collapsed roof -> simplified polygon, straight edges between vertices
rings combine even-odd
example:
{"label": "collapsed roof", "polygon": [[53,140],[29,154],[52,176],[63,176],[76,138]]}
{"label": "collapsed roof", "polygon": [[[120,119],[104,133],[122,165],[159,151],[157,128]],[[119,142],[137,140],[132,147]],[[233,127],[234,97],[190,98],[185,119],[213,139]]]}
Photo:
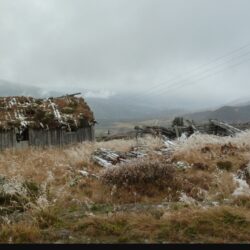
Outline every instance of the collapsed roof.
{"label": "collapsed roof", "polygon": [[76,97],[73,95],[66,95],[66,96],[54,98],[42,99],[36,99],[32,97],[19,96],[5,97],[0,97],[0,130],[6,130],[15,128],[19,128],[30,127],[36,129],[43,129],[64,128],[70,131],[87,125],[91,125],[95,123],[93,113],[90,108],[82,97]]}

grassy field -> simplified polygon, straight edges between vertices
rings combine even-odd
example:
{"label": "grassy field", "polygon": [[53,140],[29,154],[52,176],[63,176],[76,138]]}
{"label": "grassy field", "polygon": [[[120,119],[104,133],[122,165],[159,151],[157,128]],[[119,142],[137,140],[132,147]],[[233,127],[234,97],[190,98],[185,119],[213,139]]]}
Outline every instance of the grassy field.
{"label": "grassy field", "polygon": [[124,243],[209,243],[250,242],[250,186],[250,132],[245,132],[233,138],[202,135],[194,135],[184,141],[176,141],[176,148],[170,156],[159,155],[154,152],[163,146],[163,142],[157,138],[147,137],[140,140],[140,144],[146,146],[150,153],[145,158],[105,169],[95,164],[91,159],[91,155],[96,149],[101,147],[126,152],[139,143],[134,140],[118,140],[78,144],[63,149],[53,148],[46,149],[4,150],[0,155],[0,242],[8,243]]}
{"label": "grassy field", "polygon": [[130,132],[128,131],[133,131],[135,126],[167,126],[171,125],[172,119],[173,118],[171,118],[166,120],[162,119],[157,119],[138,121],[133,121],[113,122],[104,122],[100,121],[100,124],[97,124],[96,127],[95,132],[97,137],[100,136],[106,135],[108,131],[112,134],[123,133]]}

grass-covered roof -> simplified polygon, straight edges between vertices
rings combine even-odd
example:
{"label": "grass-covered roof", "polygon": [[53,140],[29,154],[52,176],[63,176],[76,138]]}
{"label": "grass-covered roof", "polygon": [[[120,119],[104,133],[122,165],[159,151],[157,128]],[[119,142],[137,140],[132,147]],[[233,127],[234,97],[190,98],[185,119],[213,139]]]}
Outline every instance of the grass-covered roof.
{"label": "grass-covered roof", "polygon": [[77,97],[68,95],[68,96],[54,98],[42,99],[36,99],[32,97],[19,96],[5,97],[0,97],[0,129],[7,129],[25,127],[29,126],[30,127],[40,129],[47,129],[63,127],[70,130],[74,128],[83,127],[87,124],[91,124],[95,123],[93,113],[88,105],[82,97]]}

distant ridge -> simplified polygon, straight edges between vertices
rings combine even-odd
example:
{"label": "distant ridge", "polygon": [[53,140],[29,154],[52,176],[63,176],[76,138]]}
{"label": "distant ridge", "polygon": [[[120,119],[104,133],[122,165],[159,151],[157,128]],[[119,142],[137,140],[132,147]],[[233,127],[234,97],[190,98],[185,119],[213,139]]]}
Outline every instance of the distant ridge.
{"label": "distant ridge", "polygon": [[[114,95],[109,98],[85,97],[94,112],[97,121],[104,123],[108,123],[118,121],[131,121],[153,119],[171,119],[175,116],[183,116],[198,122],[206,121],[209,119],[218,119],[226,122],[235,123],[239,123],[250,122],[250,98],[245,97],[234,101],[229,104],[213,110],[201,111],[190,113],[186,113],[190,111],[182,109],[169,108],[159,102],[160,103],[150,103],[150,99],[144,102],[136,102],[132,103],[128,101],[129,95]],[[0,96],[32,96],[36,98],[44,98],[52,96],[59,96],[65,94],[64,92],[48,91],[38,87],[15,83],[6,80],[0,79]],[[83,91],[79,88],[79,92]]]}
{"label": "distant ridge", "polygon": [[242,106],[224,106],[220,108],[213,111],[206,111],[191,113],[185,115],[184,117],[191,119],[195,121],[200,122],[206,121],[209,119],[216,119],[231,123],[241,123],[250,122],[250,104]]}
{"label": "distant ridge", "polygon": [[58,96],[62,94],[61,92],[50,91],[46,91],[38,87],[27,85],[19,83],[15,83],[2,79],[0,79],[0,97],[11,96],[31,96],[37,98],[41,98],[53,96]]}

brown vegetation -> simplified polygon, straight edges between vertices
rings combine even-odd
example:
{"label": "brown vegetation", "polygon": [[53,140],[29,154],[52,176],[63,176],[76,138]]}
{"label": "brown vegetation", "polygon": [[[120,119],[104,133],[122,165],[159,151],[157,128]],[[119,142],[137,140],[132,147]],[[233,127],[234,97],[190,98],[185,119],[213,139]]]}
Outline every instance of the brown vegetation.
{"label": "brown vegetation", "polygon": [[[244,137],[240,135],[234,138],[205,137],[196,135],[183,142],[176,142],[176,149],[171,156],[158,155],[153,151],[161,146],[162,142],[156,138],[148,138],[136,140],[121,140],[93,143],[87,142],[80,145],[70,146],[63,149],[52,148],[42,149],[4,150],[0,155],[0,242],[12,243],[31,242],[87,243],[91,242],[122,243],[140,242],[145,243],[193,242],[210,243],[249,242],[250,216],[249,212],[250,202],[250,193],[247,182],[249,177],[248,166],[250,157],[249,133]],[[91,159],[91,154],[98,148],[102,147],[125,152],[139,145],[144,145],[150,153],[144,158],[105,169],[95,164]]]}

